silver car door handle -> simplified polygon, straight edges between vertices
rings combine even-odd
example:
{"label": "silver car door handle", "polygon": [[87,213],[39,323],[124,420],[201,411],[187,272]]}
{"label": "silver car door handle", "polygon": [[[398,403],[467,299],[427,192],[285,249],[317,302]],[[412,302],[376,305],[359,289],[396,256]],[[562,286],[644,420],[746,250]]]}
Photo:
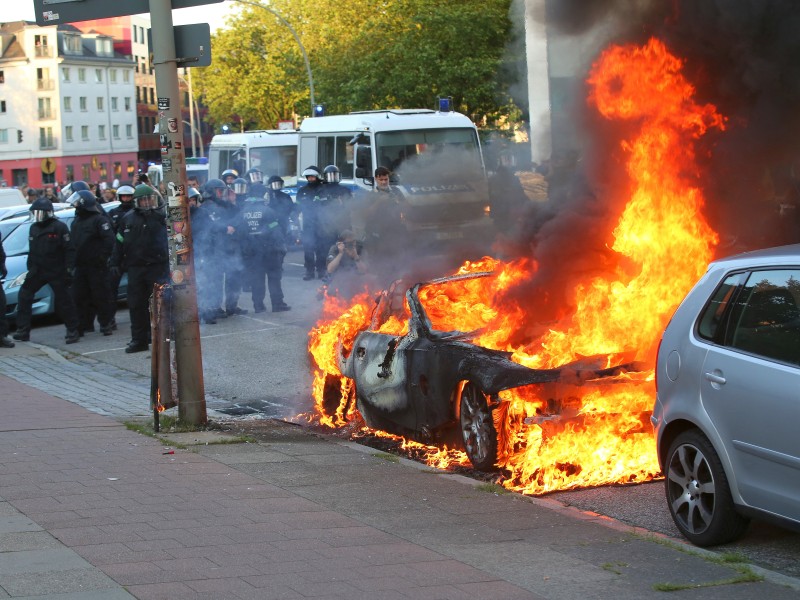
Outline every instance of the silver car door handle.
{"label": "silver car door handle", "polygon": [[712,373],[706,372],[705,375],[706,379],[714,383],[720,384],[724,384],[726,383],[726,379],[720,375],[716,375]]}

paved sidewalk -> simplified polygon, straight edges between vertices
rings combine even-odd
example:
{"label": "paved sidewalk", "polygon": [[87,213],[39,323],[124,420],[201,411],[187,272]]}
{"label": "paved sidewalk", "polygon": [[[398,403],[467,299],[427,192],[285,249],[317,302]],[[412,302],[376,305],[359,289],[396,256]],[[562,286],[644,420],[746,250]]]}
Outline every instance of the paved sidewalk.
{"label": "paved sidewalk", "polygon": [[256,443],[213,444],[230,439],[183,433],[167,442],[131,432],[120,423],[0,375],[0,587],[0,598],[92,599],[97,598],[189,598],[494,599],[648,598],[665,596],[655,588],[667,584],[687,587],[670,598],[797,598],[799,582],[768,573],[765,581],[723,585],[741,575],[731,566],[710,561],[708,554],[678,549],[679,544],[658,543],[626,526],[609,526],[606,519],[565,508],[555,502],[486,491],[470,480],[420,467],[373,450],[313,435],[295,426],[277,422],[262,422]]}

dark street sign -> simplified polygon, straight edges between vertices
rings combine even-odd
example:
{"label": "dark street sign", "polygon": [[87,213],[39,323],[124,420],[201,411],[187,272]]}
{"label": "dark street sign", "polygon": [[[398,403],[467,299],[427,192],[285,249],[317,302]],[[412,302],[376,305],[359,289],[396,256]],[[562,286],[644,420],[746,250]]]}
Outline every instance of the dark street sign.
{"label": "dark street sign", "polygon": [[[150,12],[149,0],[34,0],[36,23],[41,26],[131,15]],[[171,0],[172,9],[192,7],[221,2],[223,0]]]}
{"label": "dark street sign", "polygon": [[[209,23],[197,23],[199,24],[178,25],[174,26],[174,41],[178,67],[203,67],[211,65],[211,51],[210,28]],[[147,29],[149,53],[152,53],[152,29]]]}

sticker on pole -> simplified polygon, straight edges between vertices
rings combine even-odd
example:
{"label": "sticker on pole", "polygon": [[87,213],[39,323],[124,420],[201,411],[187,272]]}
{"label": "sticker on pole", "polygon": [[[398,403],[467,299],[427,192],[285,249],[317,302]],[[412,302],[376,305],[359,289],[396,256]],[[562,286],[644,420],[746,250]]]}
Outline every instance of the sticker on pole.
{"label": "sticker on pole", "polygon": [[157,102],[158,110],[168,110],[170,107],[170,98],[168,97],[158,97]]}
{"label": "sticker on pole", "polygon": [[60,14],[52,11],[46,11],[44,12],[43,13],[43,17],[44,21],[55,21],[60,19]]}
{"label": "sticker on pole", "polygon": [[177,133],[178,131],[178,122],[177,118],[168,118],[168,132],[173,133]]}

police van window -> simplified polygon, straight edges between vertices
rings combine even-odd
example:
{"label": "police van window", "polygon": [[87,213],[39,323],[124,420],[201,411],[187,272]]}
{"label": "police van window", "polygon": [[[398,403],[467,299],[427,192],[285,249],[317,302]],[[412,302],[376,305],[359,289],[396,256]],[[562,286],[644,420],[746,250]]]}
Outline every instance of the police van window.
{"label": "police van window", "polygon": [[800,269],[783,269],[771,271],[756,271],[752,273],[737,299],[731,321],[735,324],[730,345],[734,348],[766,358],[796,365],[800,364],[800,291]]}
{"label": "police van window", "polygon": [[334,164],[339,168],[342,179],[352,179],[354,175],[353,147],[349,143],[354,134],[346,134],[348,135],[328,136],[320,136],[318,139],[318,164],[321,169],[328,165]]}
{"label": "police van window", "polygon": [[297,157],[297,146],[272,146],[270,147],[254,147],[250,148],[249,161],[249,168],[257,168],[266,176],[265,181],[269,176],[276,175],[281,176],[287,185],[296,185]]}
{"label": "police van window", "polygon": [[376,149],[379,166],[385,166],[392,170],[397,170],[403,162],[419,155],[425,154],[431,158],[439,157],[452,159],[461,164],[463,172],[470,173],[470,169],[463,169],[464,164],[473,163],[477,168],[480,164],[480,157],[477,138],[475,133],[472,129],[462,128],[452,129],[418,130],[377,133],[376,138]]}

